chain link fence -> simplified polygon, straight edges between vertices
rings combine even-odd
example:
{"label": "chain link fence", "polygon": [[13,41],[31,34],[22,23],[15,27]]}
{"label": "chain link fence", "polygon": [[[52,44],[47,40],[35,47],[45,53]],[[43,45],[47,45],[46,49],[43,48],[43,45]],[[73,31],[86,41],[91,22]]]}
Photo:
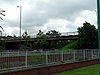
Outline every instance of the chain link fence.
{"label": "chain link fence", "polygon": [[35,67],[50,65],[65,63],[71,63],[76,62],[89,60],[98,59],[98,50],[96,49],[87,49],[85,50],[70,50],[54,51],[43,51],[39,52],[38,50],[38,52],[34,51],[18,51],[0,52],[0,72],[5,71],[16,69],[22,68]]}

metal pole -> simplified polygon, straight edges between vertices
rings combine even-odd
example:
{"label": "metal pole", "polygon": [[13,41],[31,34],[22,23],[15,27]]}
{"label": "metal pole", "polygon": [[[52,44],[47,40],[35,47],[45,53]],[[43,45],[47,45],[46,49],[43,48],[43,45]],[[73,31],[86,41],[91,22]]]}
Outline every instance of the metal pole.
{"label": "metal pole", "polygon": [[46,65],[48,65],[48,51],[46,51]]}
{"label": "metal pole", "polygon": [[83,56],[85,62],[85,56],[86,50],[83,50]]}
{"label": "metal pole", "polygon": [[91,50],[91,59],[94,59],[94,53],[93,52],[95,51]]}
{"label": "metal pole", "polygon": [[22,6],[16,6],[20,8],[20,50],[21,48],[21,38],[22,40],[21,35],[21,27],[22,21],[21,23],[22,17]]}
{"label": "metal pole", "polygon": [[98,44],[99,48],[98,50],[99,50],[98,53],[99,51],[99,62],[100,62],[100,38],[99,40],[100,36],[100,0],[97,0],[97,16],[98,28],[98,40],[99,46]]}
{"label": "metal pole", "polygon": [[63,62],[64,57],[63,59],[64,56],[64,53],[62,49],[61,59],[62,57],[61,61]]}
{"label": "metal pole", "polygon": [[29,66],[28,65],[28,58],[27,49],[26,51],[26,55],[25,58],[26,56],[25,61],[25,67]]}
{"label": "metal pole", "polygon": [[76,59],[75,60],[76,56],[75,58],[76,54],[76,50],[73,50],[73,60],[75,63]]}
{"label": "metal pole", "polygon": [[21,40],[21,18],[22,14],[21,16],[22,6],[20,6],[20,42]]}

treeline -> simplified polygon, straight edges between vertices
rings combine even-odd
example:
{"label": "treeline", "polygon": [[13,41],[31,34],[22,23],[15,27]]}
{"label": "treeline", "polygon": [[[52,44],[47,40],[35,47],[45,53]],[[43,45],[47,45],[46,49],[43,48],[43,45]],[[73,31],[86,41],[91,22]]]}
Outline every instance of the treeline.
{"label": "treeline", "polygon": [[[85,22],[82,27],[77,28],[78,36],[79,36],[78,40],[72,41],[66,40],[62,40],[54,41],[56,40],[50,41],[45,39],[52,37],[60,37],[61,33],[55,30],[48,31],[47,33],[43,33],[40,29],[37,35],[36,36],[36,41],[34,42],[30,42],[31,39],[32,41],[32,39],[28,33],[26,32],[23,33],[22,37],[25,41],[21,43],[21,49],[61,49],[59,50],[63,49],[61,50],[70,49],[98,49],[98,29],[95,29],[97,28],[93,25],[87,22]],[[0,50],[5,49],[5,44],[4,40],[0,40]]]}
{"label": "treeline", "polygon": [[[49,31],[46,33],[44,34],[40,29],[36,37],[37,41],[33,43],[33,46],[35,46],[31,48],[36,49],[63,49],[64,46],[66,46],[65,49],[97,49],[98,47],[98,31],[95,26],[90,24],[91,23],[86,22],[82,24],[84,25],[83,26],[78,28],[77,29],[79,37],[79,39],[75,41],[62,40],[56,41],[47,41],[46,39],[49,37],[58,37],[62,34],[54,30]],[[26,35],[29,37],[28,34]],[[26,36],[25,34],[23,37]],[[26,40],[29,39],[29,38],[26,39],[25,37]]]}

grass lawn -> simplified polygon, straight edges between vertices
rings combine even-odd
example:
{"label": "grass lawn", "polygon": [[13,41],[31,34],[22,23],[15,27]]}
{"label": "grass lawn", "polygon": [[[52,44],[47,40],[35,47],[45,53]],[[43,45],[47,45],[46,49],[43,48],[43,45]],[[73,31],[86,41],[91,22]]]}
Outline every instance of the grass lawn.
{"label": "grass lawn", "polygon": [[67,71],[61,73],[53,74],[54,75],[100,75],[99,71],[100,73],[100,65],[98,64],[99,65],[94,65],[90,66],[77,69],[75,69]]}

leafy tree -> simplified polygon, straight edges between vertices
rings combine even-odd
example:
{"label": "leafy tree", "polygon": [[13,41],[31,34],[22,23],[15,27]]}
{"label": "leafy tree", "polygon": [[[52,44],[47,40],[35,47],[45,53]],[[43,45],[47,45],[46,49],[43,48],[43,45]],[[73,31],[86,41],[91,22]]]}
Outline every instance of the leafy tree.
{"label": "leafy tree", "polygon": [[66,45],[67,43],[68,45],[68,41],[66,40],[59,40],[55,41],[51,41],[50,45],[51,49],[60,49]]}
{"label": "leafy tree", "polygon": [[45,34],[49,37],[58,37],[62,34],[60,33],[55,30],[50,30],[52,31],[49,31]]}
{"label": "leafy tree", "polygon": [[[0,15],[4,16],[6,15],[2,12],[6,12],[3,10],[2,11],[0,7]],[[3,20],[1,16],[0,18],[2,20]]]}
{"label": "leafy tree", "polygon": [[4,40],[0,40],[0,50],[4,50],[5,48],[5,44],[4,46],[5,42]]}
{"label": "leafy tree", "polygon": [[4,31],[3,27],[1,25],[0,28],[1,30],[0,31],[1,35],[0,36],[2,36],[2,31]]}
{"label": "leafy tree", "polygon": [[[5,44],[3,40],[2,41],[0,37],[0,50],[1,50],[5,49],[5,45],[3,44]],[[6,12],[3,10],[2,11],[0,7],[0,16],[1,14],[0,19],[3,20],[1,16],[5,16],[6,15],[2,12]],[[4,32],[4,30],[1,25],[0,28],[1,30],[0,31],[2,37],[2,29]]]}
{"label": "leafy tree", "polygon": [[46,41],[47,37],[40,29],[36,37],[37,41],[35,43],[39,49],[43,49],[46,45],[48,42]]}
{"label": "leafy tree", "polygon": [[2,31],[3,31],[5,30],[1,27],[3,26],[0,26],[1,30],[0,29],[0,50],[6,49],[5,48],[5,40],[3,40],[1,39],[2,37]]}
{"label": "leafy tree", "polygon": [[29,40],[30,42],[31,38],[26,31],[22,34],[23,39],[25,40],[24,44],[26,47],[26,48],[30,47]]}
{"label": "leafy tree", "polygon": [[94,25],[89,24],[91,23],[86,22],[84,24],[83,22],[83,27],[79,27],[78,30],[79,35],[79,39],[77,44],[79,49],[89,49],[98,48],[98,35],[97,30]]}

